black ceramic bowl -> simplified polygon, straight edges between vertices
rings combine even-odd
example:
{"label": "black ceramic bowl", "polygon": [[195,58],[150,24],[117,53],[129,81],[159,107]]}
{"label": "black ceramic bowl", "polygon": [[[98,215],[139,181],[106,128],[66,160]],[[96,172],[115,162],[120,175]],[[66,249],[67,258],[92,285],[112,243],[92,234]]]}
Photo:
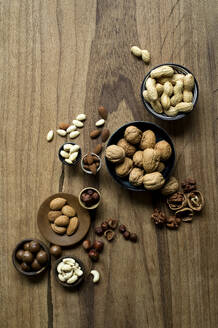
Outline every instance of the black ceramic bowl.
{"label": "black ceramic bowl", "polygon": [[[76,257],[72,256],[62,256],[62,257],[58,259],[55,263],[54,267],[54,271],[55,277],[58,283],[63,286],[63,287],[72,289],[76,287],[84,280],[85,270],[84,264],[83,264],[81,260]],[[65,258],[71,258],[75,260],[79,265],[81,268],[83,272],[83,275],[79,277],[77,281],[72,284],[68,284],[64,282],[62,282],[58,277],[58,273],[57,268],[58,264]]]}
{"label": "black ceramic bowl", "polygon": [[174,120],[178,120],[188,115],[191,112],[185,113],[181,113],[173,117],[167,116],[166,114],[162,113],[161,114],[156,112],[148,102],[144,99],[143,95],[143,91],[146,90],[146,85],[145,87],[146,82],[150,75],[151,71],[157,68],[158,67],[168,65],[166,66],[171,66],[176,72],[181,73],[186,75],[190,72],[193,76],[195,81],[195,85],[193,91],[193,98],[192,102],[193,104],[193,108],[192,112],[197,103],[199,90],[197,81],[193,74],[186,68],[181,65],[169,63],[165,63],[167,64],[162,64],[154,67],[147,73],[142,83],[141,88],[141,95],[143,103],[148,112],[149,112],[154,116],[157,118],[164,120],[172,121]]}
{"label": "black ceramic bowl", "polygon": [[[162,173],[166,181],[169,177],[174,165],[175,159],[175,153],[174,146],[171,139],[167,133],[167,132],[157,125],[153,123],[144,121],[134,121],[136,122],[131,122],[124,125],[114,132],[111,136],[108,142],[107,147],[111,145],[116,144],[120,139],[124,137],[124,132],[127,127],[131,125],[135,126],[141,130],[143,132],[147,130],[151,130],[155,133],[157,142],[163,140],[165,140],[171,145],[172,151],[171,157],[165,162],[166,167]],[[122,178],[116,175],[115,169],[115,165],[111,162],[105,157],[106,165],[108,170],[110,174],[115,180],[116,181],[125,188],[134,191],[146,191],[146,189],[142,187],[136,187],[129,183],[128,178]]]}
{"label": "black ceramic bowl", "polygon": [[[17,244],[12,254],[12,260],[15,267],[17,271],[24,275],[29,277],[33,277],[37,276],[43,272],[47,269],[50,263],[50,254],[48,249],[46,245],[41,241],[34,238],[29,238],[23,240]],[[19,249],[22,249],[23,245],[27,242],[29,242],[33,241],[33,240],[38,242],[43,250],[47,253],[48,260],[47,264],[37,271],[23,271],[20,266],[20,262],[16,259],[16,254]]]}
{"label": "black ceramic bowl", "polygon": [[63,158],[60,154],[61,151],[65,149],[63,149],[64,147],[64,145],[69,144],[74,145],[78,145],[75,143],[71,142],[67,142],[65,143],[59,148],[58,155],[61,162],[66,165],[72,167],[77,165],[77,164],[81,159],[81,147],[78,151],[78,155],[75,161],[71,164],[66,162],[65,159],[66,158]]}

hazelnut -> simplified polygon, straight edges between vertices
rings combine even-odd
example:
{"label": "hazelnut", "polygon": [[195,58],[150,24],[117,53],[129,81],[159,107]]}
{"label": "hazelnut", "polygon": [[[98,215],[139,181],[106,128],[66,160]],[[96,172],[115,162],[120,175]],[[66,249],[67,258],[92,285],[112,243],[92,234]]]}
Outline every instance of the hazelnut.
{"label": "hazelnut", "polygon": [[137,237],[136,233],[130,233],[130,238],[129,236],[130,241],[135,242],[137,241]]}
{"label": "hazelnut", "polygon": [[101,226],[97,226],[96,228],[95,226],[95,233],[100,236],[103,235],[103,230]]}
{"label": "hazelnut", "polygon": [[115,171],[117,175],[121,177],[125,177],[125,176],[129,175],[129,174],[133,167],[133,162],[130,158],[126,157],[125,156],[124,162],[119,164],[117,164],[116,168],[115,166]]}
{"label": "hazelnut", "polygon": [[51,254],[57,258],[60,256],[61,256],[62,250],[60,246],[56,245],[52,245],[50,248],[50,254]]}
{"label": "hazelnut", "polygon": [[21,269],[24,271],[30,271],[30,266],[25,262],[24,261],[21,265]]}
{"label": "hazelnut", "polygon": [[120,139],[117,144],[119,146],[123,148],[125,152],[125,155],[129,157],[132,157],[136,151],[136,147],[129,143],[123,138],[124,139]]}
{"label": "hazelnut", "polygon": [[133,157],[133,159],[134,165],[140,168],[143,168],[143,151],[136,151]]}
{"label": "hazelnut", "polygon": [[153,131],[152,130],[148,130],[144,132],[143,132],[139,147],[143,150],[149,148],[154,148],[156,143],[156,137]]}
{"label": "hazelnut", "polygon": [[114,163],[118,163],[122,161],[124,161],[123,160],[125,156],[125,152],[123,148],[116,145],[110,145],[112,146],[108,146],[106,149],[105,155],[108,160]]}
{"label": "hazelnut", "polygon": [[98,240],[96,240],[95,242],[94,240],[93,247],[94,249],[100,253],[103,249],[104,247],[104,243],[102,241]]}
{"label": "hazelnut", "polygon": [[174,193],[178,190],[179,186],[178,180],[174,177],[173,176],[169,178],[169,179],[166,183],[161,190],[161,193],[166,196],[169,195],[173,194]]}
{"label": "hazelnut", "polygon": [[29,247],[30,252],[35,253],[39,251],[41,247],[40,248],[40,244],[36,241],[34,241],[34,240],[30,242]]}
{"label": "hazelnut", "polygon": [[38,259],[34,259],[34,260],[31,265],[31,268],[35,271],[39,271],[41,269],[41,265],[40,264],[37,260]]}
{"label": "hazelnut", "polygon": [[16,259],[19,261],[23,261],[23,258],[24,250],[21,249],[17,251],[16,254]]}
{"label": "hazelnut", "polygon": [[170,145],[167,141],[163,140],[160,141],[156,144],[154,149],[159,153],[161,160],[165,161],[170,158],[170,157],[172,153],[172,149]]}
{"label": "hazelnut", "polygon": [[34,258],[32,253],[29,251],[24,251],[22,258],[23,262],[25,262],[29,264],[30,263],[32,263]]}
{"label": "hazelnut", "polygon": [[38,252],[36,256],[37,261],[41,264],[44,265],[47,263],[48,259],[47,253],[44,251],[42,250]]}
{"label": "hazelnut", "polygon": [[154,149],[150,148],[148,148],[143,151],[143,166],[144,170],[148,173],[150,173],[154,172],[157,168],[159,164],[160,160],[160,156],[158,152]]}
{"label": "hazelnut", "polygon": [[30,243],[28,242],[27,242],[23,245],[23,249],[26,251],[29,250]]}
{"label": "hazelnut", "polygon": [[134,145],[139,143],[141,139],[142,134],[141,130],[134,126],[128,126],[125,131],[124,136],[126,140],[130,143]]}
{"label": "hazelnut", "polygon": [[103,222],[101,225],[101,227],[103,230],[104,231],[108,229],[109,227],[107,222]]}
{"label": "hazelnut", "polygon": [[99,257],[99,253],[94,249],[91,249],[88,254],[91,260],[94,261],[98,261]]}
{"label": "hazelnut", "polygon": [[90,240],[87,240],[83,241],[82,245],[85,250],[88,251],[92,248],[92,245]]}
{"label": "hazelnut", "polygon": [[130,173],[129,177],[129,181],[132,185],[137,186],[139,186],[143,183],[143,179],[144,171],[139,168],[133,168],[131,172]]}
{"label": "hazelnut", "polygon": [[123,233],[126,231],[126,226],[122,224],[119,226],[119,230],[122,234]]}
{"label": "hazelnut", "polygon": [[118,220],[113,219],[109,219],[108,222],[109,227],[112,229],[116,229],[118,222]]}
{"label": "hazelnut", "polygon": [[114,237],[114,231],[108,229],[108,231],[107,229],[104,233],[105,238],[109,241],[111,241]]}
{"label": "hazelnut", "polygon": [[127,240],[129,240],[130,236],[130,232],[129,231],[125,231],[123,234],[123,237]]}
{"label": "hazelnut", "polygon": [[164,184],[165,183],[165,179],[164,179],[162,174],[159,172],[155,172],[151,173],[144,175],[143,180],[144,187],[148,190],[157,190],[161,188]]}

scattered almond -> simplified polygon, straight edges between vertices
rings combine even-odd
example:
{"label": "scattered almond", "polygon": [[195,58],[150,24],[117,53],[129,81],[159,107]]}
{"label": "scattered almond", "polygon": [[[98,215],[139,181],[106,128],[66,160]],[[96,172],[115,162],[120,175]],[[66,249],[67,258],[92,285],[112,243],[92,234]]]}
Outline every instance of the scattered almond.
{"label": "scattered almond", "polygon": [[101,134],[101,130],[93,130],[92,132],[91,130],[90,136],[92,139],[96,138]]}
{"label": "scattered almond", "polygon": [[57,134],[64,137],[65,135],[66,137],[67,132],[66,131],[62,129],[58,129],[57,132]]}
{"label": "scattered almond", "polygon": [[59,124],[59,129],[63,130],[67,130],[68,129],[70,125],[66,123],[62,122]]}
{"label": "scattered almond", "polygon": [[97,144],[93,151],[93,153],[97,154],[97,155],[101,153],[102,149],[102,144]]}
{"label": "scattered almond", "polygon": [[109,129],[105,128],[102,130],[102,141],[105,142],[106,142],[110,135],[110,133]]}
{"label": "scattered almond", "polygon": [[69,136],[70,136],[71,139],[73,139],[77,137],[78,135],[79,137],[80,132],[78,131],[72,131]]}
{"label": "scattered almond", "polygon": [[99,114],[102,118],[102,119],[106,120],[108,115],[108,113],[106,109],[102,106],[101,105],[98,109]]}
{"label": "scattered almond", "polygon": [[71,132],[76,130],[76,126],[75,125],[71,125],[67,128],[66,132],[67,130],[67,133],[71,133]]}
{"label": "scattered almond", "polygon": [[103,119],[101,119],[97,121],[95,125],[97,126],[95,127],[99,127],[104,125],[105,124],[105,120]]}
{"label": "scattered almond", "polygon": [[79,128],[81,128],[85,125],[80,121],[78,120],[74,120],[72,121],[73,125],[74,125]]}
{"label": "scattered almond", "polygon": [[50,130],[47,135],[47,140],[48,142],[52,141],[54,134],[53,130]]}
{"label": "scattered almond", "polygon": [[86,115],[84,114],[79,114],[78,116],[77,114],[76,120],[82,121],[86,120]]}

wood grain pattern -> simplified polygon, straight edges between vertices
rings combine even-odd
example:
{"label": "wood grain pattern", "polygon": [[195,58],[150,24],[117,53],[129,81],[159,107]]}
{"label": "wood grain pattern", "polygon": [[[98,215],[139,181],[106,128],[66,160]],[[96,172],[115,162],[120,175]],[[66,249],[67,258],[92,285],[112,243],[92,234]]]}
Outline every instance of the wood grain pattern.
{"label": "wood grain pattern", "polygon": [[[218,7],[216,1],[176,0],[166,1],[116,0],[46,0],[0,1],[0,96],[1,146],[0,183],[1,258],[0,277],[1,327],[68,328],[134,327],[153,328],[214,328],[218,326],[218,265],[217,180],[218,148],[217,101],[218,89],[217,68],[218,50],[217,33]],[[60,121],[71,121],[78,113],[85,112],[88,117],[85,128],[78,139],[84,152],[90,151],[95,143],[89,139],[89,133],[98,117],[97,106],[104,105],[109,111],[107,126],[111,131],[132,120],[146,120],[155,122],[167,130],[173,139],[177,154],[176,176],[181,180],[189,176],[194,176],[206,198],[206,206],[201,216],[190,225],[184,225],[177,231],[157,231],[149,220],[154,207],[160,205],[160,200],[150,193],[136,194],[124,190],[112,181],[104,166],[97,178],[84,176],[80,169],[73,170],[61,166],[56,153],[64,140],[56,135],[53,143],[47,144],[45,136],[51,128],[55,129]],[[12,266],[11,255],[16,242],[28,237],[41,238],[36,223],[37,211],[42,201],[51,194],[61,191],[77,194],[86,185],[93,185],[101,190],[103,201],[97,212],[93,226],[107,217],[117,217],[140,236],[137,246],[123,241],[121,235],[111,244],[106,246],[99,263],[95,265],[102,274],[101,283],[95,287],[89,279],[76,293],[62,289],[55,280],[52,270],[38,281],[30,281],[17,274]],[[164,62],[172,62],[184,65],[194,73],[199,83],[200,91],[198,106],[191,115],[179,122],[163,122],[155,119],[145,111],[140,98],[140,86],[147,69]],[[148,67],[130,54],[130,46],[135,44],[151,50],[152,60]],[[64,254],[74,254],[82,259],[89,271],[91,266],[82,248],[67,249]],[[95,238],[92,229],[88,237]]]}

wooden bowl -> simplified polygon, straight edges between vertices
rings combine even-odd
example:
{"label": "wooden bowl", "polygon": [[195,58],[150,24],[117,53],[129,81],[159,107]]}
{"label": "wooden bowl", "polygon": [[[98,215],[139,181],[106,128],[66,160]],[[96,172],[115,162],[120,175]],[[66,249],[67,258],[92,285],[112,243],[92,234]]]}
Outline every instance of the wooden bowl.
{"label": "wooden bowl", "polygon": [[[82,189],[78,197],[78,200],[80,204],[84,209],[91,210],[96,209],[99,205],[101,200],[101,196],[100,192],[96,189],[92,187],[87,187],[83,189]],[[89,207],[86,206],[81,199],[81,196],[84,191],[89,190],[87,189],[91,189],[98,193],[99,197],[99,199],[98,203],[95,204]]]}
{"label": "wooden bowl", "polygon": [[[58,193],[53,195],[52,195],[45,200],[41,205],[38,212],[37,219],[38,226],[41,233],[44,237],[46,239],[53,244],[61,246],[71,246],[76,244],[82,240],[88,232],[91,222],[89,212],[85,209],[81,207],[77,198],[73,195],[66,193]],[[50,209],[49,203],[50,205],[51,200],[58,197],[65,198],[68,204],[74,208],[75,208],[77,215],[79,219],[79,224],[78,228],[75,233],[70,236],[65,235],[59,235],[54,232],[51,227],[50,223],[48,219],[48,213]]]}
{"label": "wooden bowl", "polygon": [[[54,271],[55,277],[58,283],[63,286],[63,287],[72,289],[78,286],[84,280],[85,272],[85,267],[82,261],[76,257],[72,256],[63,256],[57,260],[54,265]],[[61,281],[58,277],[57,267],[58,265],[64,258],[71,258],[75,260],[80,266],[83,272],[83,275],[79,277],[77,281],[76,282],[72,284],[68,284],[64,282]]]}
{"label": "wooden bowl", "polygon": [[[23,240],[17,244],[12,254],[12,260],[15,267],[18,272],[26,276],[30,277],[34,277],[39,275],[46,270],[50,264],[50,254],[48,249],[46,245],[41,241],[34,238],[29,238]],[[22,249],[23,245],[27,242],[29,242],[33,241],[33,240],[38,242],[43,250],[45,251],[48,257],[48,261],[46,265],[41,268],[40,270],[36,271],[24,271],[21,269],[19,261],[16,258],[16,254],[19,249]]]}

